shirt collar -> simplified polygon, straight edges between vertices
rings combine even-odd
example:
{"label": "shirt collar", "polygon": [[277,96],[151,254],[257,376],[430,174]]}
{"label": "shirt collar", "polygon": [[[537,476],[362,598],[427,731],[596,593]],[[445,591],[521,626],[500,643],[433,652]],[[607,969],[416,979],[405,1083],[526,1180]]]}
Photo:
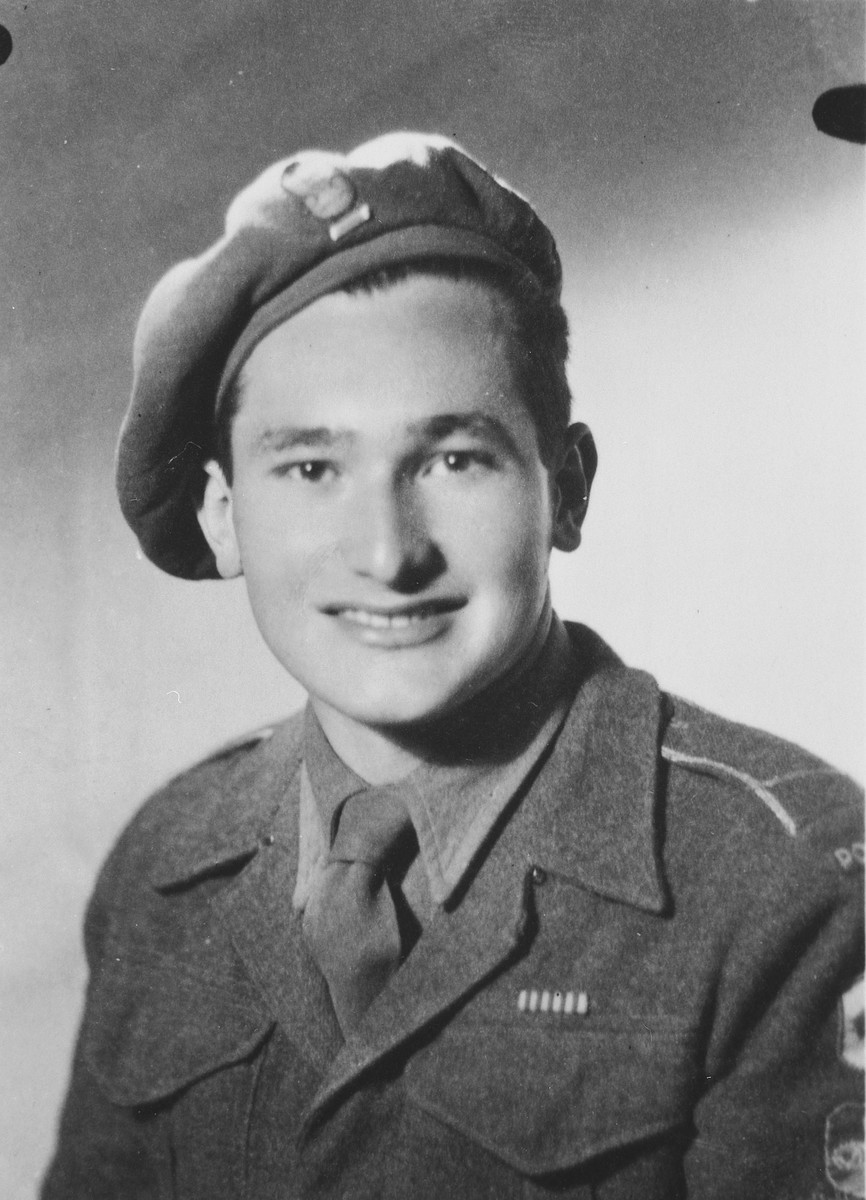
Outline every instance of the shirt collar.
{"label": "shirt collar", "polygon": [[304,713],[303,758],[327,844],[332,840],[334,816],[344,801],[351,796],[368,789],[371,785],[349,768],[332,748],[309,702]]}

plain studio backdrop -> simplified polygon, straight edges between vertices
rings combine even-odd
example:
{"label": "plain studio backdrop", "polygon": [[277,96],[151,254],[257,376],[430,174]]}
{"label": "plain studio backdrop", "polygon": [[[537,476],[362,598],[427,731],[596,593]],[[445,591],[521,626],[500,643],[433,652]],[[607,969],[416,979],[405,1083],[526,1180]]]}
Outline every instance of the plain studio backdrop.
{"label": "plain studio backdrop", "polygon": [[863,7],[840,0],[399,0],[141,0],[136,4],[32,0],[0,8],[15,47],[0,71],[0,189],[3,578],[2,761],[0,1195],[32,1197],[52,1141],[85,979],[79,925],[97,867],[123,824],[155,785],[223,741],[297,707],[301,693],[269,657],[247,612],[243,583],[188,584],[167,578],[142,559],[116,508],[111,474],[115,436],[128,397],[131,336],[145,294],[168,265],[214,240],[230,197],[269,161],[307,145],[344,149],[391,127],[434,129],[454,136],[531,198],[557,235],[564,260],[576,415],[594,427],[601,460],[581,550],[553,566],[559,612],[593,625],[629,663],[650,669],[666,688],[797,741],[862,779],[863,655],[864,148],[817,133],[809,115],[819,92],[863,78]]}

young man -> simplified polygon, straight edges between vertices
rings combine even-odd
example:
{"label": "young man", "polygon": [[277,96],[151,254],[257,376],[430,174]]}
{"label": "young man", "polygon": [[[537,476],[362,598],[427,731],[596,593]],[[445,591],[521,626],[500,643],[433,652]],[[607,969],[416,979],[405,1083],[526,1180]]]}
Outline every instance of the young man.
{"label": "young man", "polygon": [[588,429],[570,423],[559,262],[552,237],[529,205],[455,146],[440,138],[394,134],[342,156],[308,152],[274,165],[233,202],[221,241],[168,274],[149,299],[138,330],[134,394],[120,443],[118,479],[122,506],[147,555],[166,571],[190,578],[243,575],[256,621],[273,654],[310,694],[306,713],[218,753],[148,801],[103,869],[86,921],[91,984],[56,1156],[43,1189],[46,1200],[74,1197],[580,1197],[637,1200],[862,1197],[862,839],[858,792],[848,780],[801,750],[662,694],[650,676],[627,668],[588,628],[563,625],[551,611],[546,573],[551,548],[576,549],[597,459]]}

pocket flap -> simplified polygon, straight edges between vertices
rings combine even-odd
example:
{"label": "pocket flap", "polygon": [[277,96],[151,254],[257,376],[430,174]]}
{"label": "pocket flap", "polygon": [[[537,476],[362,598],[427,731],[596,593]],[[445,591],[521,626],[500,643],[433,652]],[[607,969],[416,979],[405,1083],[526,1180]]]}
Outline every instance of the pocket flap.
{"label": "pocket flap", "polygon": [[501,1023],[455,1025],[415,1060],[407,1070],[407,1090],[416,1105],[468,1137],[522,1173],[539,1176],[571,1168],[615,1147],[648,1139],[689,1121],[698,1077],[694,1066],[693,1039],[684,1030],[638,1024],[625,1028],[564,1028],[561,1023],[517,1024]]}
{"label": "pocket flap", "polygon": [[275,1024],[235,957],[213,958],[205,971],[176,957],[152,954],[137,962],[128,956],[107,962],[92,981],[81,1036],[84,1059],[110,1101],[119,1105],[136,1106],[152,1103],[171,1095],[197,1079],[249,1055]]}

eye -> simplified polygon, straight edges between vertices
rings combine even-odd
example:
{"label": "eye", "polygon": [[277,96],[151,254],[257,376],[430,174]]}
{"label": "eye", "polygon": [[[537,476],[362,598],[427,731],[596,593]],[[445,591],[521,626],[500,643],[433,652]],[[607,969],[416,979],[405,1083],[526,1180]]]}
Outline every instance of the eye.
{"label": "eye", "polygon": [[335,474],[334,464],[327,460],[305,460],[296,462],[282,463],[275,467],[274,473],[281,477],[286,477],[301,482],[314,484],[322,482]]}
{"label": "eye", "polygon": [[465,451],[452,451],[446,453],[443,457],[444,464],[449,471],[454,472],[462,472],[467,470],[477,461],[476,456],[469,452]]}
{"label": "eye", "polygon": [[450,450],[443,452],[434,459],[429,468],[429,473],[436,475],[446,475],[465,474],[471,471],[490,468],[495,464],[491,455],[478,450]]}

